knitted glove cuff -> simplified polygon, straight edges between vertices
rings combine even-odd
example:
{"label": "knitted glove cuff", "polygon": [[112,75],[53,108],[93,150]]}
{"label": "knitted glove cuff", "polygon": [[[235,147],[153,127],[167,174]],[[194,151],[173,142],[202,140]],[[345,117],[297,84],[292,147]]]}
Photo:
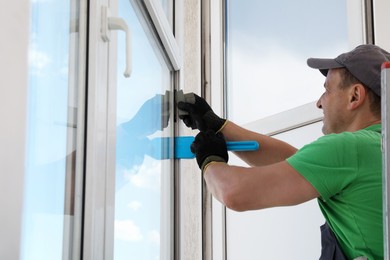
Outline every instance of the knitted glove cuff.
{"label": "knitted glove cuff", "polygon": [[227,163],[226,160],[219,156],[213,155],[209,155],[211,156],[206,157],[202,163],[201,168],[202,173],[203,173],[207,166],[211,163],[216,162],[220,162]]}
{"label": "knitted glove cuff", "polygon": [[210,110],[203,115],[203,119],[206,124],[208,128],[216,132],[218,132],[222,130],[222,129],[225,125],[227,121],[226,119],[221,118],[215,114],[212,110]]}

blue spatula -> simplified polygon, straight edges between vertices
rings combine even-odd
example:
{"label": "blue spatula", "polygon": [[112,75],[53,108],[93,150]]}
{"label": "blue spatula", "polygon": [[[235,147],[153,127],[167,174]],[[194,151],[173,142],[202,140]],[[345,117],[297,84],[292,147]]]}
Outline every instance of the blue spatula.
{"label": "blue spatula", "polygon": [[[152,146],[153,148],[149,155],[156,159],[171,159],[173,155],[175,159],[190,159],[195,158],[195,154],[192,153],[190,147],[195,138],[192,136],[183,136],[179,137],[174,137],[174,144],[172,144],[170,137],[155,138],[151,140]],[[259,149],[259,143],[256,141],[250,141],[230,141],[226,142],[228,151],[253,151]],[[174,152],[172,152],[172,145],[174,145]]]}

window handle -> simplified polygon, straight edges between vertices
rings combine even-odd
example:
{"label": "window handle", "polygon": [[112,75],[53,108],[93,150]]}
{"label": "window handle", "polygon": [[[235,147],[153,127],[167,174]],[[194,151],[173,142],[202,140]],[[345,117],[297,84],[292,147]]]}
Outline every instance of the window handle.
{"label": "window handle", "polygon": [[109,30],[121,30],[125,32],[126,36],[126,66],[124,74],[125,77],[130,77],[132,70],[132,49],[131,36],[131,32],[127,24],[124,19],[117,17],[109,17],[109,11],[107,7],[103,5],[102,9],[102,13],[101,20],[102,18],[101,31],[101,36],[104,42],[106,42],[110,41]]}

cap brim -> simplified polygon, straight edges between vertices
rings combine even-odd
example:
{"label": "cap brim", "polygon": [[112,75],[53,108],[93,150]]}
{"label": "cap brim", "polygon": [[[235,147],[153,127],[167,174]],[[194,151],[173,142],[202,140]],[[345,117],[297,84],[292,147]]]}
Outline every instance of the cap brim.
{"label": "cap brim", "polygon": [[329,69],[340,68],[345,67],[345,66],[341,64],[334,59],[313,58],[309,58],[307,61],[307,65],[312,68],[317,69],[319,69],[321,73],[325,76],[326,76]]}

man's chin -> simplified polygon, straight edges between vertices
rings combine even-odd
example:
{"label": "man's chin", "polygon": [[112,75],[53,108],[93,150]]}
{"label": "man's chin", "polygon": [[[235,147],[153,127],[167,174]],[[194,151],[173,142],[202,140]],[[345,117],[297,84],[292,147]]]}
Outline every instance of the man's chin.
{"label": "man's chin", "polygon": [[322,128],[322,132],[325,136],[326,135],[330,133],[329,129],[327,129],[327,126],[326,128],[325,123]]}

